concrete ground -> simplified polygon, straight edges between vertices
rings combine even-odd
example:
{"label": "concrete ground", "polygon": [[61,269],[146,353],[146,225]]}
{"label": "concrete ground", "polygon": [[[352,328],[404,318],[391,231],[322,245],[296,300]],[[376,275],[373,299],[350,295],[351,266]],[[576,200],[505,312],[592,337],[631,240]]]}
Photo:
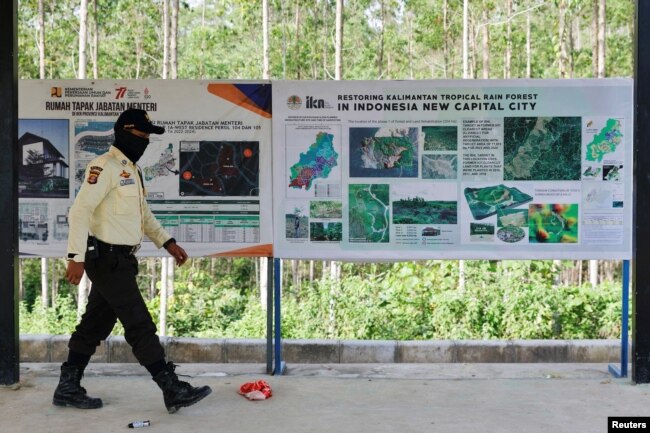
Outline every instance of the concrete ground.
{"label": "concrete ground", "polygon": [[[144,368],[134,364],[91,364],[82,383],[90,395],[103,398],[104,407],[95,411],[56,407],[51,404],[52,393],[58,381],[58,363],[23,363],[21,367],[20,386],[0,387],[0,431],[5,433],[78,432],[109,433],[128,430],[127,423],[139,420],[151,420],[151,426],[143,428],[143,432],[331,433],[500,432],[607,432],[607,416],[650,416],[650,386],[635,385],[628,379],[615,379],[608,372],[606,364],[305,364],[288,365],[284,376],[266,376],[263,364],[181,364],[176,371],[194,385],[209,384],[214,392],[200,403],[171,415],[165,410],[160,392]],[[270,382],[274,396],[266,401],[251,402],[236,393],[242,383],[259,379]]]}

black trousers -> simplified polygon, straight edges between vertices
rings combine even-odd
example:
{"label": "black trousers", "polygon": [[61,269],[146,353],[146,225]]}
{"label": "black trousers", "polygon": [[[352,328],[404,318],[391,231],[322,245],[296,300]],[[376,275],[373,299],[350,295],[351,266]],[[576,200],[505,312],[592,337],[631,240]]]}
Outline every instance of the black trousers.
{"label": "black trousers", "polygon": [[71,337],[68,345],[69,349],[86,355],[93,355],[98,345],[109,336],[118,318],[124,327],[126,340],[140,364],[145,366],[164,359],[164,350],[156,333],[156,327],[137,285],[138,263],[134,255],[124,251],[113,251],[105,244],[100,244],[99,257],[94,259],[85,254],[85,270],[92,283],[85,312]]}

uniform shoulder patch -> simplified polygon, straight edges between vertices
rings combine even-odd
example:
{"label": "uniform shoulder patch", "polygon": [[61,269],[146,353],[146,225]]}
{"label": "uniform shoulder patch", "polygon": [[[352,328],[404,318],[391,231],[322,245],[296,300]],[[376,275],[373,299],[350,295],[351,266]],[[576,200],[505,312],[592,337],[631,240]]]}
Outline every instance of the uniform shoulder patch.
{"label": "uniform shoulder patch", "polygon": [[92,166],[89,168],[89,172],[87,182],[90,184],[96,184],[98,179],[100,175],[103,170],[103,168],[98,166]]}

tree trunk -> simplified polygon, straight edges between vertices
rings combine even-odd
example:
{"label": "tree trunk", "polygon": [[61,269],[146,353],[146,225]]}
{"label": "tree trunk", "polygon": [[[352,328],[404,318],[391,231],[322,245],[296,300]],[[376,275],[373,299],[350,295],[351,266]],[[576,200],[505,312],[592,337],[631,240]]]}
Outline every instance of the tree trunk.
{"label": "tree trunk", "polygon": [[19,291],[18,295],[20,301],[24,300],[24,293],[23,272],[23,259],[18,258],[20,259],[18,259],[19,270],[18,268],[19,274]]}
{"label": "tree trunk", "polygon": [[39,60],[39,79],[45,79],[45,32],[44,27],[45,23],[44,12],[44,0],[38,0],[38,15],[39,29],[38,38]]}
{"label": "tree trunk", "polygon": [[172,257],[167,257],[166,260],[168,261],[167,270],[167,296],[170,297],[174,295],[174,281],[175,273],[174,275],[175,267],[175,259]]}
{"label": "tree trunk", "polygon": [[448,0],[443,0],[443,54],[443,78],[448,78],[449,53],[448,38],[449,25],[448,20]]}
{"label": "tree trunk", "polygon": [[532,58],[531,41],[531,23],[530,12],[527,12],[526,27],[526,78],[532,78],[532,67],[531,63]]}
{"label": "tree trunk", "polygon": [[330,261],[330,297],[328,309],[328,338],[332,339],[336,337],[337,330],[336,315],[336,300],[338,296],[340,285],[340,281],[341,263],[336,261]]}
{"label": "tree trunk", "polygon": [[592,9],[592,18],[591,22],[592,38],[592,69],[593,77],[598,77],[599,65],[599,54],[598,56],[599,42],[598,38],[599,32],[599,0],[593,0]]}
{"label": "tree trunk", "polygon": [[458,290],[461,291],[461,292],[465,290],[465,261],[463,260],[459,260],[458,263],[458,270],[459,274],[458,285]]}
{"label": "tree trunk", "polygon": [[262,308],[265,312],[267,307],[268,291],[269,286],[268,273],[268,267],[273,265],[270,262],[272,259],[268,257],[260,257],[260,286],[260,301]]}
{"label": "tree trunk", "polygon": [[156,259],[152,257],[147,259],[148,273],[150,278],[149,291],[149,300],[155,299],[156,291],[156,283],[157,279],[156,266]]}
{"label": "tree trunk", "polygon": [[[58,292],[58,279],[57,274],[58,276],[57,265],[57,260],[58,259],[54,258],[52,260],[52,264],[50,274],[50,292],[53,294],[57,292]],[[63,261],[66,265],[67,267],[67,261]]]}
{"label": "tree trunk", "polygon": [[336,30],[335,53],[335,80],[341,80],[343,71],[342,58],[343,32],[343,22],[344,0],[336,0]]}
{"label": "tree trunk", "polygon": [[384,40],[385,18],[385,5],[384,0],[380,0],[380,21],[379,42],[377,64],[377,78],[381,80],[384,73],[383,69],[384,55]]}
{"label": "tree trunk", "polygon": [[88,0],[81,0],[79,12],[79,42],[78,65],[78,75],[77,73],[79,79],[86,79],[86,73],[87,61],[86,56],[87,34],[87,12]]}
{"label": "tree trunk", "polygon": [[490,56],[489,49],[489,24],[488,26],[489,19],[487,7],[486,8],[484,4],[483,15],[482,42],[482,79],[489,79],[489,68],[490,70],[489,61]]}
{"label": "tree trunk", "polygon": [[169,5],[169,0],[162,0],[163,6],[163,14],[162,18],[163,22],[163,55],[162,64],[163,62],[162,77],[163,79],[167,79],[169,75],[169,38],[170,28]]}
{"label": "tree trunk", "polygon": [[569,68],[569,73],[568,71],[569,78],[573,78],[575,69],[574,55],[575,51],[575,42],[574,37],[576,33],[574,31],[574,27],[575,23],[569,21],[568,30],[567,44],[567,48]]}
{"label": "tree trunk", "polygon": [[315,261],[311,260],[309,262],[309,286],[310,288],[313,287],[314,277],[314,262]]}
{"label": "tree trunk", "polygon": [[[56,306],[56,302],[58,295],[58,284],[55,283],[55,276],[53,276],[53,279],[50,285],[50,299],[49,304],[51,308],[55,308]],[[54,269],[56,269],[56,263],[54,263]],[[67,266],[67,262],[66,260],[66,264]]]}
{"label": "tree trunk", "polygon": [[506,13],[507,17],[506,30],[506,41],[505,62],[504,79],[511,79],[511,70],[512,48],[512,31],[511,27],[512,5],[512,0],[506,0]]}
{"label": "tree trunk", "polygon": [[553,260],[553,286],[557,287],[561,284],[562,280],[561,276],[561,260]]}
{"label": "tree trunk", "polygon": [[566,23],[567,7],[567,0],[559,0],[559,10],[558,31],[560,52],[559,53],[559,78],[567,78],[567,60],[568,56],[567,49],[567,27]]}
{"label": "tree trunk", "polygon": [[167,283],[168,275],[168,262],[164,256],[161,260],[161,271],[160,294],[159,292],[160,300],[159,329],[158,330],[160,336],[167,336],[167,311],[168,281]]}
{"label": "tree trunk", "polygon": [[590,284],[594,289],[598,284],[598,275],[599,271],[598,260],[589,260],[589,278]]}
{"label": "tree trunk", "polygon": [[300,7],[300,0],[297,0],[295,6],[294,26],[295,26],[294,54],[294,58],[297,59],[295,66],[296,67],[295,74],[296,79],[299,80],[301,79],[301,65],[297,62],[300,58],[300,50],[301,46],[300,29],[301,24],[300,17],[301,10]]}
{"label": "tree trunk", "polygon": [[582,260],[578,260],[577,262],[578,276],[578,285],[581,286],[582,284],[582,279],[583,275],[582,270]]}
{"label": "tree trunk", "polygon": [[282,19],[282,60],[283,72],[282,79],[286,79],[287,75],[287,21],[288,21],[286,9],[284,6],[284,1],[280,0],[280,4]]}
{"label": "tree trunk", "polygon": [[300,284],[299,265],[298,267],[299,263],[298,260],[292,260],[290,261],[292,277],[292,282],[293,290],[297,293]]}
{"label": "tree trunk", "polygon": [[93,0],[93,17],[91,35],[92,33],[91,52],[91,58],[93,65],[93,78],[98,80],[98,45],[99,41],[98,30],[98,21],[97,4],[98,0]]}
{"label": "tree trunk", "polygon": [[469,71],[468,73],[470,79],[475,79],[477,70],[477,61],[476,57],[477,51],[476,42],[476,27],[472,21],[468,21],[468,30],[469,34],[468,45],[468,67]]}
{"label": "tree trunk", "polygon": [[179,0],[171,0],[171,19],[170,23],[171,27],[170,32],[170,59],[171,79],[177,79],[178,75],[177,48],[178,26]]}
{"label": "tree trunk", "polygon": [[598,0],[598,37],[597,35],[598,43],[598,78],[604,78],[606,70],[605,65],[606,36],[606,0]]}
{"label": "tree trunk", "polygon": [[463,61],[463,78],[465,79],[469,78],[468,59],[468,6],[469,0],[463,0],[463,36],[462,45],[463,53],[462,57]]}
{"label": "tree trunk", "polygon": [[43,307],[47,308],[49,305],[49,290],[48,285],[49,281],[48,274],[48,258],[41,258],[41,303]]}
{"label": "tree trunk", "polygon": [[269,44],[269,7],[268,0],[262,0],[262,20],[263,42],[263,62],[262,69],[263,67],[262,76],[263,79],[269,79],[270,75]]}
{"label": "tree trunk", "polygon": [[322,9],[321,14],[323,22],[322,31],[321,50],[322,48],[322,65],[323,71],[320,79],[328,79],[331,75],[328,70],[329,65],[328,60],[329,36],[330,32],[329,25],[329,14],[328,12],[330,8],[328,2],[322,2]]}

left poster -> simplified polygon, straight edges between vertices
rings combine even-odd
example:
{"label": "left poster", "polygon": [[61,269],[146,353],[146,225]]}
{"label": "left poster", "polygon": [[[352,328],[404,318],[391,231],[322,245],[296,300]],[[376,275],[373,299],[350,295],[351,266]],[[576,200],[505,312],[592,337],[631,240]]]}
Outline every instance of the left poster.
{"label": "left poster", "polygon": [[[20,155],[19,182],[19,248],[21,256],[65,257],[68,232],[68,213],[83,180],[86,165],[94,158],[108,150],[114,140],[113,125],[120,113],[127,108],[141,108],[148,112],[153,122],[166,128],[165,135],[151,135],[151,143],[139,162],[150,207],[167,231],[193,256],[272,256],[271,84],[267,81],[101,80],[24,80],[19,82],[19,131],[17,143]],[[157,249],[145,236],[139,256],[164,256],[166,252]]]}

